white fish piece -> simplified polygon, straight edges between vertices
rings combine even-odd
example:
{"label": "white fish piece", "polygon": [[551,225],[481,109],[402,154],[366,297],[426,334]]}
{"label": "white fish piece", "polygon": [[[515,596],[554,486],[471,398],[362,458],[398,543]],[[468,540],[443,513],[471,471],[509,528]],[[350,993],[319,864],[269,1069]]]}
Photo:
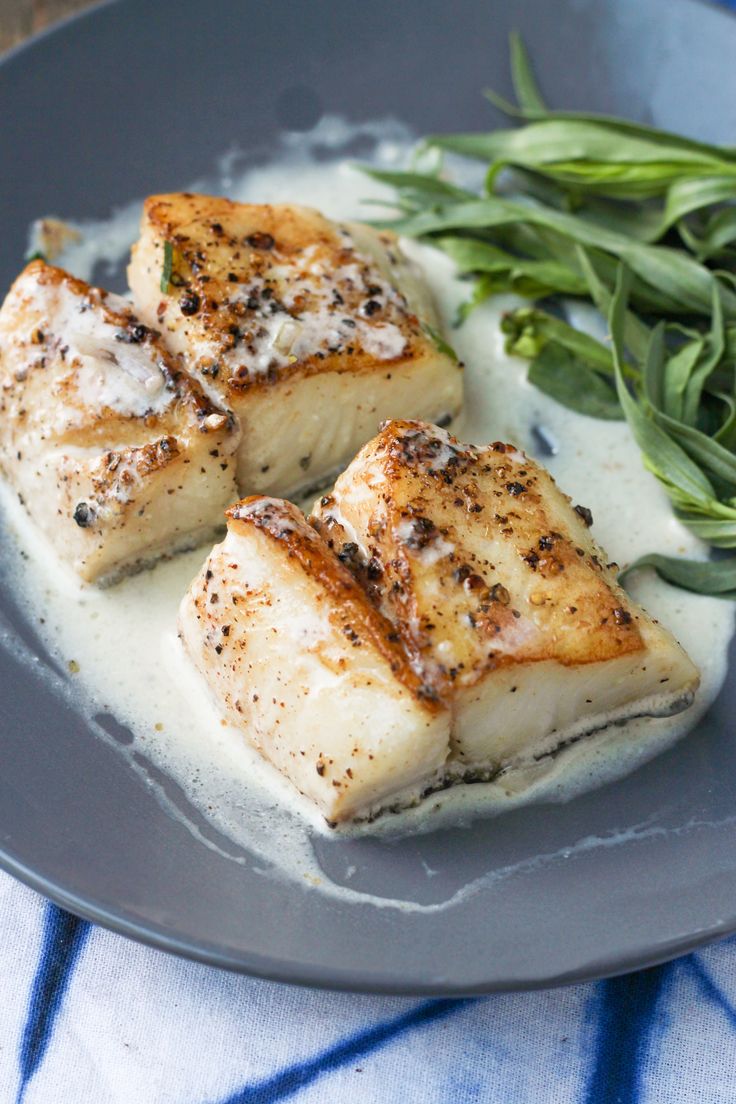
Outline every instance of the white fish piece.
{"label": "white fish piece", "polygon": [[371,604],[361,586],[293,504],[264,496],[243,499],[228,511],[228,536],[214,549],[180,605],[179,629],[186,650],[207,682],[221,713],[333,823],[414,800],[441,775],[449,748],[449,714],[424,687],[406,657],[391,624]]}
{"label": "white fish piece", "polygon": [[450,420],[462,403],[462,372],[438,336],[439,321],[420,275],[401,251],[396,237],[359,224],[335,224],[310,207],[240,204],[220,198],[184,193],[149,197],[145,204],[139,241],[133,248],[128,277],[139,312],[150,325],[157,327],[212,396],[237,414],[242,428],[237,470],[241,492],[287,495],[318,485],[350,460],[383,419],[413,416]]}
{"label": "white fish piece", "polygon": [[167,350],[156,333],[140,321],[127,302],[38,259],[29,264],[14,283],[0,311],[0,466],[36,523],[44,530],[59,554],[87,581],[108,582],[123,573],[148,565],[162,555],[211,539],[222,525],[224,508],[237,497],[234,452],[239,438],[233,414],[212,400]]}
{"label": "white fish piece", "polygon": [[367,445],[314,507],[313,523],[362,583],[374,603],[393,624],[420,679],[453,714],[451,749],[446,765],[447,779],[488,779],[512,768],[535,762],[597,729],[639,715],[665,716],[688,708],[700,680],[697,670],[672,635],[636,605],[616,582],[615,568],[591,536],[591,514],[564,495],[547,472],[511,445],[496,443],[483,448],[462,444],[442,429],[420,421],[392,421]]}

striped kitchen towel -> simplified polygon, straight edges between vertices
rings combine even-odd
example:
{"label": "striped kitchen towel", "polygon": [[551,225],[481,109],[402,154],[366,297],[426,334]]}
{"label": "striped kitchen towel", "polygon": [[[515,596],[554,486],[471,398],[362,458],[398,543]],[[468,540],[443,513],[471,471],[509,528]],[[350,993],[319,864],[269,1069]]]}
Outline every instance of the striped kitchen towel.
{"label": "striped kitchen towel", "polygon": [[0,978],[0,1103],[15,1104],[270,1104],[287,1100],[308,1104],[555,1104],[730,1104],[736,1101],[736,938],[670,963],[613,980],[538,993],[499,995],[470,1000],[416,1000],[360,996],[294,988],[231,974],[154,951],[77,919],[0,873]]}

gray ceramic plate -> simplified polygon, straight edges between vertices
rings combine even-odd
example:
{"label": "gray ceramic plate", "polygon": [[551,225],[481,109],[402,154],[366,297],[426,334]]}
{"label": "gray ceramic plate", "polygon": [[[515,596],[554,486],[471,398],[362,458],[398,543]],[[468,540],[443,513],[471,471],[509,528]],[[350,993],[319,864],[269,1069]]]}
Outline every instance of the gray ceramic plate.
{"label": "gray ceramic plate", "polygon": [[[400,993],[469,993],[557,984],[651,964],[736,929],[736,689],[731,681],[698,729],[672,751],[618,783],[564,805],[541,805],[474,825],[392,844],[367,841],[323,846],[323,862],[337,881],[354,864],[353,889],[438,902],[487,871],[516,870],[453,909],[421,914],[347,904],[261,877],[204,846],[162,808],[117,752],[94,736],[74,713],[6,652],[0,653],[0,862],[20,878],[75,912],[143,941],[205,961],[277,979],[327,986]],[[104,6],[31,43],[0,65],[0,285],[4,289],[20,266],[29,220],[49,210],[78,218],[101,217],[130,198],[178,187],[211,171],[215,158],[230,146],[267,148],[283,126],[307,127],[327,110],[362,119],[396,115],[420,132],[487,126],[490,112],[478,93],[485,86],[507,89],[507,32],[522,29],[552,103],[620,113],[733,143],[736,132],[736,22],[720,10],[677,0],[370,0],[250,3],[133,0]],[[539,864],[538,855],[564,852],[582,839],[626,832],[645,822],[650,830],[623,843]],[[8,593],[0,595],[0,618],[31,640]],[[427,879],[423,863],[440,873]]]}

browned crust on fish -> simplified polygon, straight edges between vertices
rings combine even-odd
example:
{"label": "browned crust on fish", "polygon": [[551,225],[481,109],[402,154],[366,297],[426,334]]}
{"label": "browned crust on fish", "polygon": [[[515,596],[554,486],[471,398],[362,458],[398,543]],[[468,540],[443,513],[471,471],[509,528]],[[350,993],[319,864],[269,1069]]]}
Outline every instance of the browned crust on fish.
{"label": "browned crust on fish", "polygon": [[[375,603],[392,619],[413,662],[433,671],[437,692],[446,698],[455,687],[472,685],[493,669],[549,660],[571,666],[605,661],[646,649],[638,624],[641,613],[617,583],[614,571],[588,530],[589,512],[573,506],[548,473],[513,447],[499,441],[483,449],[464,445],[451,436],[442,448],[435,427],[419,422],[390,422],[354,461],[357,472],[362,459],[381,474],[375,505],[365,530],[369,556],[350,556],[351,543],[335,508],[345,475],[336,484],[337,495],[323,497],[312,522],[361,579]],[[461,661],[450,667],[437,660],[439,643],[450,638]],[[494,550],[502,546],[515,558],[513,572],[494,563]],[[431,563],[431,550],[441,540],[453,550]],[[346,482],[343,509],[350,509],[350,491]]]}
{"label": "browned crust on fish", "polygon": [[[157,330],[143,324],[132,309],[118,310],[109,305],[109,293],[37,258],[28,264],[13,284],[6,300],[6,310],[21,312],[24,308],[21,286],[30,277],[40,286],[64,285],[76,296],[101,313],[103,320],[118,328],[121,342],[133,343],[146,349],[163,373],[166,387],[177,400],[161,414],[151,413],[145,419],[146,428],[153,431],[165,422],[170,428],[173,419],[185,433],[191,429],[191,418],[195,417],[200,433],[221,433],[223,428],[234,429],[234,417],[229,411],[225,412],[210,399],[197,380],[187,374],[178,358],[170,353]],[[92,445],[97,438],[108,439],[113,432],[125,434],[126,428],[141,424],[139,417],[122,413],[109,407],[101,407],[93,411],[88,408],[84,424],[67,430],[56,438],[62,443]],[[64,357],[64,334],[54,332],[54,327],[40,322],[33,356],[29,355],[24,366],[29,373],[46,370],[48,357]],[[6,409],[5,397],[23,389],[28,375],[10,376],[3,372],[3,390],[0,394],[0,414]],[[205,419],[223,415],[227,417],[214,426]],[[29,300],[28,310],[35,313],[37,307]],[[59,389],[60,399],[64,398],[65,389],[62,385]],[[72,389],[70,380],[66,390]]]}
{"label": "browned crust on fish", "polygon": [[288,557],[293,558],[306,576],[331,598],[330,619],[345,635],[347,641],[356,648],[366,644],[375,649],[387,663],[399,682],[431,713],[436,713],[441,707],[433,690],[416,673],[409,662],[393,625],[370,602],[360,584],[293,504],[263,496],[250,496],[235,504],[226,511],[229,530],[246,533],[249,526],[256,526],[261,533],[278,542]]}
{"label": "browned crust on fish", "polygon": [[[316,258],[331,272],[343,265],[357,264],[368,280],[375,267],[355,250],[349,237],[341,236],[341,228],[313,209],[288,205],[240,204],[224,198],[182,193],[149,197],[144,204],[142,238],[151,235],[160,248],[160,262],[163,266],[163,242],[168,242],[172,251],[172,277],[168,292],[161,294],[157,314],[161,323],[180,313],[176,325],[182,325],[189,340],[206,339],[219,346],[219,351],[248,347],[258,329],[257,308],[234,300],[233,290],[256,280],[269,291],[274,265],[290,265],[306,247],[316,247]],[[391,302],[383,302],[367,320],[364,315],[370,300],[363,286],[356,285],[330,306],[336,318],[358,316],[375,325],[388,322],[400,328],[406,342],[400,356],[379,359],[364,350],[359,339],[335,349],[300,358],[285,366],[275,366],[264,372],[253,372],[242,366],[228,375],[216,354],[201,357],[193,345],[191,351],[197,370],[206,376],[214,373],[229,402],[246,391],[267,389],[278,383],[327,371],[359,373],[389,372],[393,363],[406,364],[439,354],[402,296]],[[308,287],[290,310],[309,310],[311,298]],[[396,236],[387,232],[380,234],[388,250],[395,248]],[[276,291],[271,302],[278,307]]]}

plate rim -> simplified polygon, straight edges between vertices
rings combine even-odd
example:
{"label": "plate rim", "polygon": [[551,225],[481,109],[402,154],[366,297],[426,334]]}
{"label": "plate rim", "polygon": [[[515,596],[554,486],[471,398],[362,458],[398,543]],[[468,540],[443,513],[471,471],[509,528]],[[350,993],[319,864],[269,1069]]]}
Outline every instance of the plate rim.
{"label": "plate rim", "polygon": [[180,958],[227,971],[278,983],[328,991],[351,992],[364,995],[436,998],[480,997],[494,993],[535,992],[604,980],[660,965],[686,955],[703,946],[721,941],[736,933],[736,911],[733,917],[692,933],[664,941],[652,949],[653,953],[642,956],[633,951],[612,958],[609,954],[572,969],[523,980],[509,978],[469,985],[418,983],[403,985],[381,979],[380,974],[361,973],[356,967],[327,976],[321,967],[292,962],[283,958],[243,953],[237,957],[181,938],[173,937],[154,924],[144,924],[89,901],[40,875],[0,848],[0,867],[34,891],[80,918],[138,943]]}
{"label": "plate rim", "polygon": [[[52,878],[39,873],[0,844],[0,868],[39,895],[86,921],[145,946],[192,962],[280,984],[368,995],[448,998],[479,997],[495,993],[530,992],[598,981],[657,966],[736,934],[736,903],[732,916],[695,931],[649,945],[646,954],[632,950],[615,955],[605,952],[573,968],[522,979],[502,977],[459,986],[449,983],[395,983],[375,971],[366,971],[358,965],[349,968],[331,967],[331,974],[322,966],[244,950],[229,954],[209,943],[171,935],[164,926],[134,919],[122,905],[117,909],[66,888]],[[0,57],[0,70],[13,66],[51,38],[72,32],[78,24],[95,20],[105,9],[126,6],[126,0],[97,0],[93,5],[60,18],[6,50]],[[736,22],[736,8],[717,0],[684,0],[691,7],[705,8]]]}

